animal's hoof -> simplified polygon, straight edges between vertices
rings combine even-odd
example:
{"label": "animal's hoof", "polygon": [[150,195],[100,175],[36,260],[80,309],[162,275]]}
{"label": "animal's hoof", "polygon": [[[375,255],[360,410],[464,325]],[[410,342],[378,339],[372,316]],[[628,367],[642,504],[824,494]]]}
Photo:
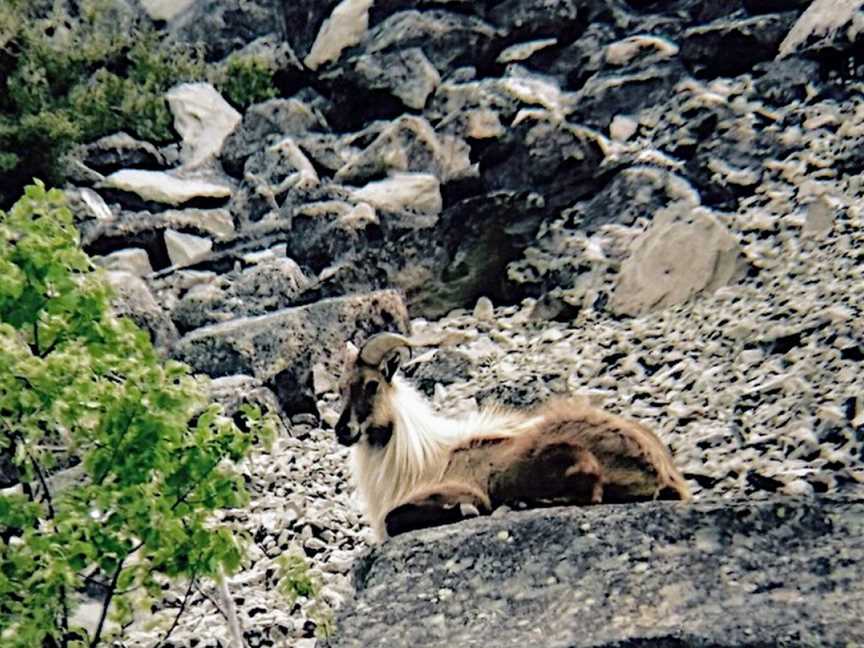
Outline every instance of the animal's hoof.
{"label": "animal's hoof", "polygon": [[480,511],[475,505],[467,503],[461,503],[459,506],[462,517],[468,519],[466,518],[479,517],[480,515]]}

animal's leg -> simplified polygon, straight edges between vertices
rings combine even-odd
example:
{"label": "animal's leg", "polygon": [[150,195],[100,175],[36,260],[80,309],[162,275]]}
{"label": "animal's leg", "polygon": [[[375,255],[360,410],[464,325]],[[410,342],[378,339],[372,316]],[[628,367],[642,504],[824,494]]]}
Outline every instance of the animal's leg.
{"label": "animal's leg", "polygon": [[413,493],[401,504],[388,513],[385,517],[384,523],[388,536],[395,536],[409,531],[448,524],[489,512],[490,508],[489,500],[481,490],[470,484],[454,481],[450,481],[422,488]]}
{"label": "animal's leg", "polygon": [[582,446],[569,440],[553,439],[535,436],[514,445],[506,463],[490,476],[490,495],[494,505],[522,501],[532,504],[575,504],[579,505],[599,503],[603,500],[603,474],[601,466],[594,455]]}

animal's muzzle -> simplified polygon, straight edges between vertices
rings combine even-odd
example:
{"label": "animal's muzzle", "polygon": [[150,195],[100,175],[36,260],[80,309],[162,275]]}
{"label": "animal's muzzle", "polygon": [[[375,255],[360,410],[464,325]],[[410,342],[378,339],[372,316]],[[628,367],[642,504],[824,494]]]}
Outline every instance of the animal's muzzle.
{"label": "animal's muzzle", "polygon": [[351,422],[351,417],[350,408],[346,408],[337,423],[335,429],[337,440],[341,445],[350,446],[356,443],[360,437],[360,433]]}

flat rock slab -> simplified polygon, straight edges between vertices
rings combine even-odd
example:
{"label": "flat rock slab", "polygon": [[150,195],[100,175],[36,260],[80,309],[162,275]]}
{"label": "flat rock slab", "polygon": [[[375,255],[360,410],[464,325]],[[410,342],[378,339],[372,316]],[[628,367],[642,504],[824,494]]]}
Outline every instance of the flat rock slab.
{"label": "flat rock slab", "polygon": [[770,501],[715,501],[686,505],[665,503],[537,510],[484,518],[400,536],[373,550],[355,566],[357,598],[342,610],[330,648],[357,646],[419,647],[486,646],[506,647],[659,646],[847,646],[864,644],[864,501],[790,498]]}
{"label": "flat rock slab", "polygon": [[321,300],[311,304],[279,310],[269,314],[251,317],[242,317],[196,329],[179,340],[171,352],[174,357],[213,377],[248,375],[256,378],[274,391],[286,415],[315,411],[311,372],[314,365],[320,362],[334,375],[339,375],[343,367],[345,343],[349,340],[360,343],[373,333],[384,330],[408,332],[408,315],[399,292],[392,290],[383,290],[362,294]]}

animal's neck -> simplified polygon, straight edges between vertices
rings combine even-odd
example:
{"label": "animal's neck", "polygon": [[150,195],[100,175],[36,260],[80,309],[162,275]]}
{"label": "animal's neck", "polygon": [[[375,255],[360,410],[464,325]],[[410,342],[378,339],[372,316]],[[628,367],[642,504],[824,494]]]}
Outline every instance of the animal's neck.
{"label": "animal's neck", "polygon": [[382,516],[421,484],[438,480],[445,469],[450,450],[461,437],[462,426],[453,419],[437,414],[426,399],[408,383],[396,376],[391,386],[391,402],[393,422],[393,434],[387,445],[382,448],[371,447],[365,444],[358,447],[355,453],[355,478],[373,524],[380,525]]}

